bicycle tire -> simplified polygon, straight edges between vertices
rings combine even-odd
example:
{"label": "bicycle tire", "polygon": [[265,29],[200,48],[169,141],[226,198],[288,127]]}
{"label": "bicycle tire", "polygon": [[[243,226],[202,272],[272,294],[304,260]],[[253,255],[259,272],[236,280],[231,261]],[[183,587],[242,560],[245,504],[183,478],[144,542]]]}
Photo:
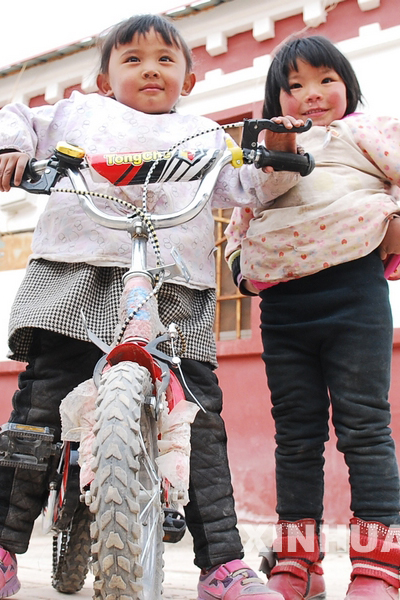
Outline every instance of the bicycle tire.
{"label": "bicycle tire", "polygon": [[122,362],[110,368],[102,377],[97,400],[93,469],[95,477],[91,487],[92,502],[89,509],[94,513],[94,521],[91,526],[94,586],[94,597],[103,600],[159,600],[162,593],[162,572],[163,538],[160,481],[154,461],[157,455],[157,430],[155,421],[145,409],[145,397],[152,395],[152,382],[148,370],[132,362]]}
{"label": "bicycle tire", "polygon": [[66,530],[60,531],[57,535],[53,536],[53,555],[52,586],[59,592],[67,594],[72,594],[77,592],[82,589],[89,569],[91,554],[90,523],[93,519],[88,507],[80,502],[72,519],[70,527]]}

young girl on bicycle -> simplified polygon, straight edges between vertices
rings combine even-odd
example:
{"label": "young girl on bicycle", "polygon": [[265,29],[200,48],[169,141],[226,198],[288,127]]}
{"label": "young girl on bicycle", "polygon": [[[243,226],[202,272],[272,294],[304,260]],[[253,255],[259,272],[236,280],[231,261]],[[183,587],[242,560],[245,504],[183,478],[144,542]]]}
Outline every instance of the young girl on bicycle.
{"label": "young girl on bicycle", "polygon": [[[12,308],[9,342],[11,358],[28,362],[27,370],[20,375],[19,388],[13,399],[12,422],[53,427],[57,441],[60,436],[59,406],[62,399],[81,382],[91,377],[95,365],[103,353],[88,340],[79,314],[83,308],[90,329],[108,344],[112,343],[118,319],[117,310],[122,288],[122,277],[130,263],[131,244],[128,233],[96,226],[83,212],[75,195],[55,194],[51,196],[34,233],[32,254],[26,274]],[[83,147],[92,154],[128,151],[163,150],[204,130],[211,130],[207,135],[190,139],[181,148],[224,148],[228,136],[207,118],[178,114],[174,109],[179,97],[190,94],[195,81],[190,50],[172,23],[160,16],[144,15],[131,18],[114,27],[103,40],[98,86],[102,95],[75,93],[53,105],[31,109],[19,104],[5,106],[0,113],[0,191],[9,190],[11,175],[18,186],[28,157],[48,158],[60,138]],[[207,411],[199,412],[192,426],[189,502],[185,509],[187,522],[194,539],[195,564],[202,569],[198,589],[198,599],[267,600],[272,594],[242,561],[243,553],[237,527],[226,448],[226,434],[221,416],[222,396],[215,373],[216,353],[212,329],[215,315],[214,228],[210,205],[189,224],[175,227],[159,235],[162,259],[171,263],[170,250],[174,246],[182,250],[191,278],[189,284],[182,278],[162,286],[158,299],[161,320],[165,326],[175,322],[185,335],[187,349],[182,361],[184,377],[194,395]],[[40,512],[47,487],[47,475],[36,471],[3,467],[0,471],[0,598],[16,593],[19,586],[14,553],[23,553],[27,549],[34,521]],[[260,172],[250,165],[236,170],[228,166],[221,174],[213,196],[213,206],[248,205],[256,207],[284,192],[298,180],[298,174]],[[172,213],[190,202],[197,187],[195,183],[156,184],[149,187],[149,211]],[[142,189],[137,186],[119,188],[118,195],[110,184],[89,182],[92,190],[117,195],[137,204],[141,202]],[[100,209],[117,213],[123,210],[105,200],[99,201]],[[290,146],[294,136],[290,134],[287,141]]]}
{"label": "young girl on bicycle", "polygon": [[[350,552],[353,568],[346,600],[383,600],[398,598],[400,547],[394,535],[400,535],[398,468],[390,428],[390,408],[388,398],[392,344],[392,320],[382,258],[400,253],[399,210],[395,198],[400,179],[400,122],[354,113],[362,93],[351,65],[329,40],[319,36],[291,39],[280,48],[273,59],[267,77],[263,117],[270,118],[281,113],[313,120],[314,126],[297,139],[313,154],[317,165],[312,174],[261,210],[235,209],[226,233],[228,237],[227,253],[237,284],[260,295],[263,351],[276,430],[276,468],[278,537],[274,546],[276,562],[271,571],[268,586],[289,600],[326,598],[321,566],[320,528],[323,516],[323,467],[330,406],[339,451],[343,452],[349,471],[352,510]],[[301,545],[302,536],[312,531],[311,543]]]}

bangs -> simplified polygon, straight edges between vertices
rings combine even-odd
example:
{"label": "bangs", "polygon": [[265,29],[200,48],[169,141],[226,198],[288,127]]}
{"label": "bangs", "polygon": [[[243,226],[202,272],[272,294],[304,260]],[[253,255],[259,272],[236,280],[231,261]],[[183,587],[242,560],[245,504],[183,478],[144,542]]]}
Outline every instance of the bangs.
{"label": "bangs", "polygon": [[338,57],[333,55],[331,46],[328,49],[324,43],[324,39],[314,36],[310,44],[310,38],[301,38],[296,40],[291,44],[283,48],[279,55],[276,65],[277,67],[275,75],[277,84],[288,93],[290,93],[288,79],[290,71],[294,70],[298,73],[298,60],[301,60],[316,68],[323,67],[331,68],[340,74],[338,70]]}
{"label": "bangs", "polygon": [[163,40],[168,47],[174,46],[182,51],[186,60],[187,72],[191,71],[193,67],[193,60],[191,52],[188,46],[173,23],[159,15],[140,15],[132,17],[112,28],[112,29],[100,43],[101,58],[100,67],[100,73],[107,73],[110,56],[113,48],[117,49],[119,46],[129,44],[136,35],[144,37],[153,29]]}
{"label": "bangs", "polygon": [[117,33],[115,39],[114,46],[124,45],[130,43],[134,36],[145,37],[150,31],[152,29],[159,35],[168,46],[172,46],[174,45],[180,48],[180,44],[177,38],[176,38],[167,23],[150,15],[145,18],[129,21]]}

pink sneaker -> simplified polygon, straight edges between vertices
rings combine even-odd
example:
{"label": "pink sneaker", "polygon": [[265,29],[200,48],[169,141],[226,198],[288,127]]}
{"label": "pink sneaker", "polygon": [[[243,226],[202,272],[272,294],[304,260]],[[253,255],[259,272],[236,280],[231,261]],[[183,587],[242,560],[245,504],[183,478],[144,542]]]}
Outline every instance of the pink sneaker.
{"label": "pink sneaker", "polygon": [[268,589],[261,579],[257,577],[256,573],[251,569],[241,560],[237,559],[216,567],[205,574],[200,575],[200,579],[198,585],[198,596],[197,600],[284,600],[283,596],[279,593]]}
{"label": "pink sneaker", "polygon": [[11,553],[0,547],[0,598],[7,598],[18,592],[20,588],[20,583],[17,577],[17,563],[15,554]]}

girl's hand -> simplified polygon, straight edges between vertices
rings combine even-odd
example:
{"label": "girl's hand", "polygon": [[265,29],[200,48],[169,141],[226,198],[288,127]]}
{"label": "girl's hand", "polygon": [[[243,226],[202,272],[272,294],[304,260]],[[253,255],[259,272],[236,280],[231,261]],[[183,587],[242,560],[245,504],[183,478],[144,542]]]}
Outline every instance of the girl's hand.
{"label": "girl's hand", "polygon": [[14,177],[14,185],[20,185],[25,168],[29,160],[29,155],[21,152],[12,151],[0,154],[0,191],[5,192],[9,191],[11,187],[10,184],[12,177]]}
{"label": "girl's hand", "polygon": [[[276,133],[269,130],[265,130],[265,144],[268,150],[274,151],[289,152],[297,153],[296,136],[296,132],[290,133]],[[291,116],[282,116],[271,119],[271,120],[278,124],[283,124],[286,128],[293,129],[304,125],[305,124],[303,120],[296,119]]]}
{"label": "girl's hand", "polygon": [[395,215],[390,221],[384,238],[379,248],[380,253],[380,257],[384,260],[391,254],[400,254],[400,218]]}
{"label": "girl's hand", "polygon": [[248,280],[243,279],[242,281],[242,285],[250,292],[254,294],[259,295],[260,290],[257,288]]}

